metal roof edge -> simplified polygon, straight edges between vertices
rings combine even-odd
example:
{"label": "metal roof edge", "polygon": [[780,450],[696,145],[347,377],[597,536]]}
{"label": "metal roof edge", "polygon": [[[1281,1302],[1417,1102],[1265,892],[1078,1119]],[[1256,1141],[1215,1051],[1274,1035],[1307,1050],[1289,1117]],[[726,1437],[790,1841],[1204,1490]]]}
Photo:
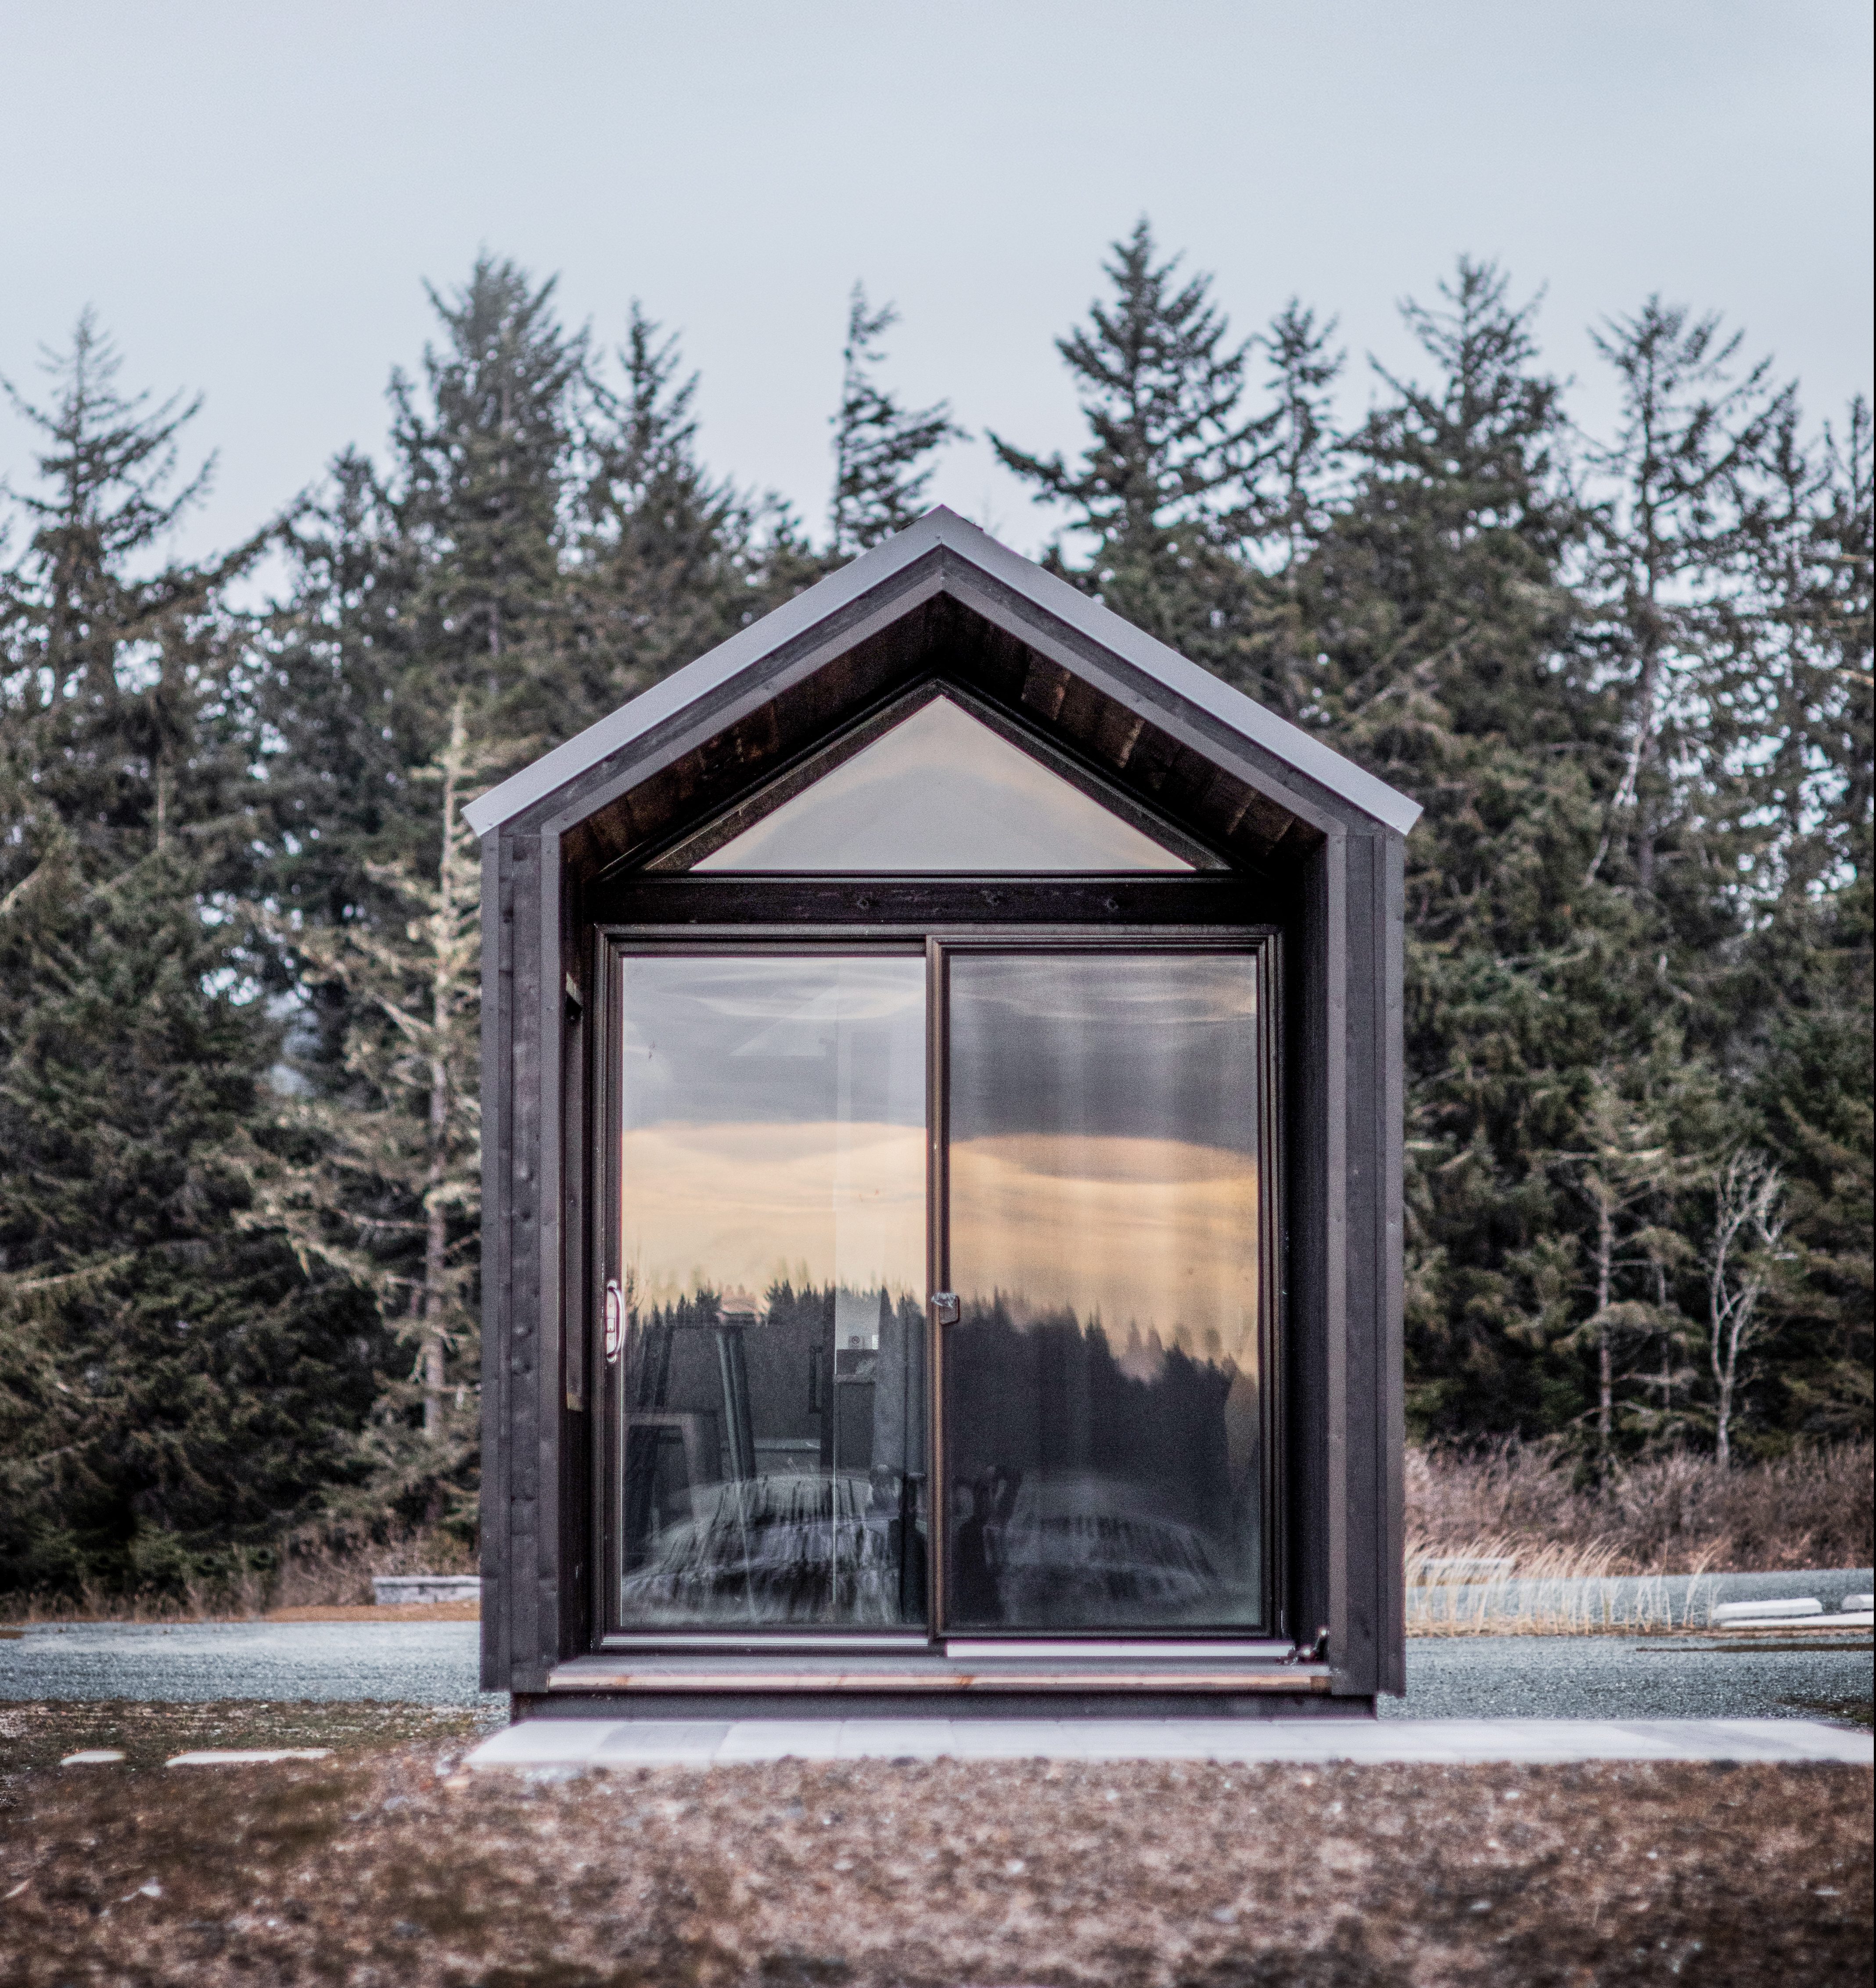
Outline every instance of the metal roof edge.
{"label": "metal roof edge", "polygon": [[863,597],[936,548],[939,542],[935,511],[747,627],[492,789],[464,808],[464,819],[479,837],[505,822],[760,661],[768,654]]}
{"label": "metal roof edge", "polygon": [[1002,545],[966,519],[945,511],[942,536],[945,546],[1098,644],[1126,660],[1278,758],[1400,834],[1407,833],[1423,812],[1421,806],[1314,735],[1235,689],[1054,574]]}
{"label": "metal roof edge", "polygon": [[899,533],[788,601],[483,795],[463,810],[469,827],[479,837],[519,813],[898,574],[940,546],[1123,660],[1393,832],[1404,836],[1423,812],[1416,803],[1312,735],[1262,706],[941,505]]}

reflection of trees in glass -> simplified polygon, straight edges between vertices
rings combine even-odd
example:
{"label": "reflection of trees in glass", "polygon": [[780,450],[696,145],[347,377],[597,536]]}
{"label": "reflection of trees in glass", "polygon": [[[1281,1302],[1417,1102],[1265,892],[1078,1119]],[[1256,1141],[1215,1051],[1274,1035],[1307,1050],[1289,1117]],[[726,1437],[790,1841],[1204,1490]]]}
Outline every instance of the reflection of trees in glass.
{"label": "reflection of trees in glass", "polygon": [[923,1312],[912,1299],[777,1280],[759,1301],[748,1293],[710,1290],[635,1311],[622,1370],[622,1608],[627,1622],[891,1623],[923,1619],[923,1553],[918,1540],[924,1418]]}
{"label": "reflection of trees in glass", "polygon": [[1135,1345],[1117,1357],[1098,1321],[1084,1327],[1066,1307],[1019,1325],[1007,1298],[972,1302],[946,1347],[953,1614],[960,1622],[1055,1628],[1203,1622],[1251,1624],[1261,1614],[1255,1381],[1230,1361]]}

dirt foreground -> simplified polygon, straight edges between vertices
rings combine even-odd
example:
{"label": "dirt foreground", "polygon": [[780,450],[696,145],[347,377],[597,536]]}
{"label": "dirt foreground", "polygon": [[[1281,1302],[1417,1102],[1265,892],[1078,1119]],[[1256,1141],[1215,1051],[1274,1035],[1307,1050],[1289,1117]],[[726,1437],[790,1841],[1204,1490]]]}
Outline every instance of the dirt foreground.
{"label": "dirt foreground", "polygon": [[[60,1770],[49,1750],[79,1742],[68,1707],[11,1707],[0,1791],[0,1982],[14,1986],[342,1983],[359,1988],[665,1988],[665,1984],[933,1988],[1028,1983],[1111,1988],[1356,1988],[1356,1984],[1867,1983],[1871,1967],[1871,1775],[1860,1768],[1649,1765],[1457,1768],[865,1763],[647,1770],[559,1781],[462,1773],[469,1723],[413,1708],[329,1709],[310,1726],[276,1707],[264,1729],[239,1734],[198,1708],[186,1729],[134,1707],[81,1742],[123,1745],[124,1765]],[[240,1768],[164,1769],[165,1746],[334,1743],[330,1761]]]}

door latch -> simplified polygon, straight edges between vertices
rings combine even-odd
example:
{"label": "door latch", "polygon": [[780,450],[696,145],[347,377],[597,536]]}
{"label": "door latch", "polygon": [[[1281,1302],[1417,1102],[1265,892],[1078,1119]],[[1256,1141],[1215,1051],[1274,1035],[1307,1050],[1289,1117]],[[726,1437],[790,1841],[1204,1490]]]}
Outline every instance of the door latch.
{"label": "door latch", "polygon": [[617,1281],[608,1281],[605,1288],[604,1302],[604,1349],[605,1362],[609,1365],[617,1360],[622,1341],[625,1308],[621,1290]]}
{"label": "door latch", "polygon": [[959,1322],[961,1313],[961,1303],[959,1296],[952,1291],[932,1293],[931,1301],[935,1323],[942,1325],[954,1324]]}

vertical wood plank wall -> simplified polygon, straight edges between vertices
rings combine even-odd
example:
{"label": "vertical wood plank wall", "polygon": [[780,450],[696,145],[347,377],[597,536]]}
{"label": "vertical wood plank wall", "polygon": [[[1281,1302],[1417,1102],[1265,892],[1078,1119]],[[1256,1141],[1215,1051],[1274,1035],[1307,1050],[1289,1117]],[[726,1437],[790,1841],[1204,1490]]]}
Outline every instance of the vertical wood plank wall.
{"label": "vertical wood plank wall", "polygon": [[483,1209],[480,1269],[483,1303],[480,1489],[482,1601],[481,1685],[485,1690],[510,1690],[514,1667],[509,1603],[513,1554],[509,1515],[508,1442],[511,1416],[508,1341],[510,1269],[507,1209],[513,1144],[509,1128],[512,896],[507,873],[510,838],[497,833],[485,839],[482,849],[481,931],[483,962],[481,1113]]}

